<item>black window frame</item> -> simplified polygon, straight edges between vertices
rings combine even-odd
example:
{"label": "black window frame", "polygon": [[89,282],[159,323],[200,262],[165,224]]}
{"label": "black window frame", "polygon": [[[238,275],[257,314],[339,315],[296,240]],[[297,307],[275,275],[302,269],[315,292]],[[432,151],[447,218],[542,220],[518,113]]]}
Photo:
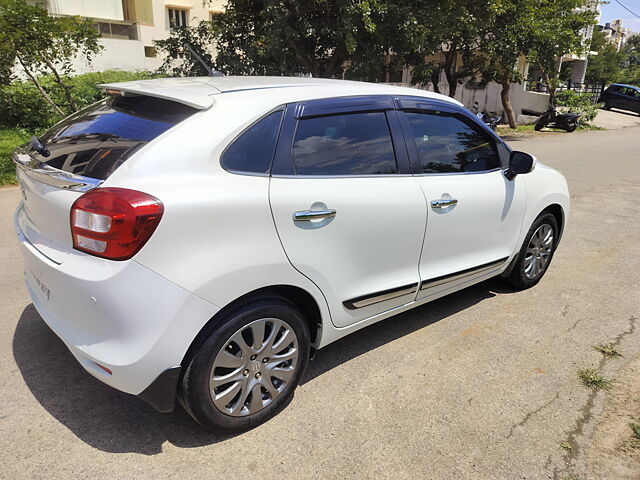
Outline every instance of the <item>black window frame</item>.
{"label": "black window frame", "polygon": [[[262,115],[247,126],[230,141],[219,155],[219,162],[221,167],[227,172],[240,175],[257,176],[261,176],[266,177],[270,176],[272,171],[274,158],[278,149],[283,128],[284,121],[287,109],[285,104],[273,109]],[[281,116],[276,135],[276,139],[269,166],[266,172],[256,172],[232,169],[226,167],[223,160],[225,154],[240,138],[252,128],[266,118],[277,112],[284,112]]]}
{"label": "black window frame", "polygon": [[[416,176],[437,175],[458,175],[483,174],[508,169],[509,157],[512,150],[498,135],[466,108],[457,106],[441,100],[418,97],[400,97],[396,99],[399,109],[399,118],[403,130],[412,170]],[[500,166],[489,170],[450,172],[423,172],[412,128],[404,112],[425,113],[440,112],[461,117],[461,120],[487,136],[492,143],[499,157]]]}
{"label": "black window frame", "polygon": [[[388,95],[363,96],[334,97],[288,104],[286,110],[281,128],[280,135],[271,172],[271,176],[282,177],[311,178],[325,178],[392,177],[412,174],[403,133],[398,117],[395,103],[392,97]],[[329,175],[304,175],[296,174],[293,153],[293,149],[296,130],[299,122],[304,119],[328,116],[345,115],[359,113],[372,113],[381,111],[385,114],[393,147],[397,171],[393,174],[369,174],[353,175],[349,174]]]}

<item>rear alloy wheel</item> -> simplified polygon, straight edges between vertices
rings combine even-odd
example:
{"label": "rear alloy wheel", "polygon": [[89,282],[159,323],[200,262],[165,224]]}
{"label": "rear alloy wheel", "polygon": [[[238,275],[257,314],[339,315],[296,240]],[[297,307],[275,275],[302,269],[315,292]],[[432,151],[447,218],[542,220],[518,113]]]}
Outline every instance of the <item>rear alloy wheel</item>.
{"label": "rear alloy wheel", "polygon": [[556,219],[551,213],[542,213],[534,222],[528,232],[520,252],[510,273],[506,277],[502,277],[506,282],[515,287],[521,289],[530,288],[539,282],[545,273],[552,259],[557,245],[558,237],[558,227]]}
{"label": "rear alloy wheel", "polygon": [[251,429],[275,416],[290,402],[306,366],[310,347],[308,326],[302,315],[292,303],[280,298],[270,298],[259,300],[241,307],[225,316],[209,333],[206,339],[188,361],[182,381],[179,397],[186,410],[203,426],[210,429],[230,431],[241,431]]}
{"label": "rear alloy wheel", "polygon": [[278,398],[292,378],[296,370],[299,355],[298,340],[291,326],[284,321],[274,318],[263,318],[254,321],[238,330],[227,342],[226,347],[219,351],[213,363],[209,383],[213,404],[222,412],[231,416],[245,416],[254,414],[262,410]]}

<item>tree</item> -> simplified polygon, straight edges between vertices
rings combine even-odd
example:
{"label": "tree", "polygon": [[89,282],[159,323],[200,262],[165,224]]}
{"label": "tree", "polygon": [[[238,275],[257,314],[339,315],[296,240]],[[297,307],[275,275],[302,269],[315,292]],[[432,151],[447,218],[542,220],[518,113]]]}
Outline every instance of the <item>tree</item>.
{"label": "tree", "polygon": [[507,120],[511,128],[516,128],[517,123],[510,99],[510,88],[512,83],[519,83],[524,80],[518,68],[518,61],[524,57],[537,64],[541,69],[550,91],[551,102],[560,77],[559,60],[566,53],[581,53],[585,47],[582,41],[582,29],[593,24],[595,19],[593,11],[584,8],[591,4],[589,0],[493,0],[488,10],[489,14],[478,37],[477,53],[480,58],[482,78],[486,81],[495,81],[501,85],[501,99]]}
{"label": "tree", "polygon": [[530,62],[538,66],[542,73],[550,95],[550,103],[553,104],[555,100],[555,92],[559,84],[561,59],[566,54],[582,55],[589,50],[589,42],[584,39],[583,32],[585,28],[595,24],[597,13],[596,9],[597,3],[590,0],[547,0],[543,1],[531,0],[521,0],[535,5],[534,16],[531,23],[532,42],[529,57]]}
{"label": "tree", "polygon": [[78,54],[89,60],[102,48],[98,43],[99,33],[90,20],[82,19],[76,16],[50,17],[44,8],[38,5],[28,5],[25,0],[0,0],[0,70],[0,83],[6,85],[12,80],[14,67],[18,65],[46,100],[58,114],[65,115],[63,108],[54,101],[38,80],[38,76],[47,73],[53,74],[55,83],[62,89],[69,111],[77,111],[77,106],[71,93],[71,88],[64,78],[73,71],[72,61]]}
{"label": "tree", "polygon": [[159,53],[164,54],[164,61],[159,69],[159,73],[175,76],[207,76],[209,72],[196,56],[184,46],[187,45],[213,70],[215,63],[209,47],[215,42],[215,34],[211,22],[203,20],[193,27],[179,27],[172,29],[170,35],[167,39],[153,41]]}
{"label": "tree", "polygon": [[388,11],[386,2],[382,0],[355,1],[351,0],[307,0],[303,2],[288,0],[229,0],[223,12],[215,16],[212,23],[216,38],[217,59],[216,64],[224,73],[250,75],[285,75],[310,74],[315,77],[340,77],[346,68],[355,68],[364,64],[382,61],[387,52],[385,40],[378,29]]}
{"label": "tree", "polygon": [[604,33],[596,30],[593,34],[590,49],[597,53],[591,56],[590,54],[585,77],[586,82],[590,84],[596,84],[604,86],[608,83],[615,81],[619,78],[622,72],[622,67],[625,61],[625,53],[622,51],[619,52],[615,46],[609,41]]}
{"label": "tree", "polygon": [[415,0],[407,2],[410,6],[409,19],[394,45],[394,51],[404,58],[405,65],[412,67],[412,84],[426,84],[431,82],[435,91],[439,93],[438,83],[441,73],[444,73],[448,86],[448,95],[454,98],[458,85],[465,79],[474,75],[478,71],[477,56],[477,41],[486,17],[489,1],[483,0],[472,2],[461,0]]}

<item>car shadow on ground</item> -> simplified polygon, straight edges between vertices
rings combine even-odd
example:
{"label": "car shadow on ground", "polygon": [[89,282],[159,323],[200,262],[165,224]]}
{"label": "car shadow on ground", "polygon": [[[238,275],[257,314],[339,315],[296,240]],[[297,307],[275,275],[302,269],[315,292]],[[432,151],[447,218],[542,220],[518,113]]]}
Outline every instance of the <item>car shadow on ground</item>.
{"label": "car shadow on ground", "polygon": [[[206,431],[192,420],[178,404],[172,413],[164,414],[157,412],[141,400],[106,386],[90,375],[79,365],[63,343],[48,327],[31,304],[21,314],[13,339],[14,358],[27,386],[44,409],[88,445],[108,453],[136,453],[152,455],[162,452],[162,443],[167,441],[179,447],[187,448],[213,444],[235,436]],[[419,330],[497,294],[513,292],[497,280],[490,280],[365,328],[322,349],[315,360],[311,361],[302,382],[307,383],[340,364],[410,333]]]}

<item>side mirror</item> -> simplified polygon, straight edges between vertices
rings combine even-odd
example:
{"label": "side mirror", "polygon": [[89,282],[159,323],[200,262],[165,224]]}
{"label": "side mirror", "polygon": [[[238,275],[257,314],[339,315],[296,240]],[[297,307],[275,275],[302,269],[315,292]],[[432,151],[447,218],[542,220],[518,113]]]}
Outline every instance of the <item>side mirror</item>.
{"label": "side mirror", "polygon": [[521,151],[512,151],[510,155],[509,166],[505,173],[505,175],[508,180],[512,180],[519,174],[525,174],[530,172],[534,169],[536,162],[535,156]]}

